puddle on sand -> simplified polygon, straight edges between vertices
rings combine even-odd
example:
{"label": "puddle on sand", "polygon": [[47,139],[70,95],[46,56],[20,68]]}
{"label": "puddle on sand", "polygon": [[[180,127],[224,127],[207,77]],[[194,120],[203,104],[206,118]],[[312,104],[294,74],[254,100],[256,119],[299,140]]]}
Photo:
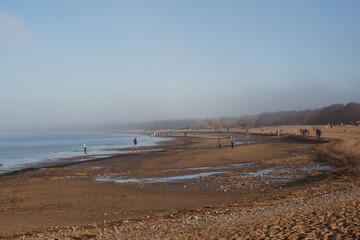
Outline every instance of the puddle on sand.
{"label": "puddle on sand", "polygon": [[126,179],[117,179],[109,177],[100,177],[95,179],[97,181],[111,181],[119,183],[142,183],[142,181],[138,179],[134,178]]}
{"label": "puddle on sand", "polygon": [[98,181],[112,181],[118,183],[178,183],[182,181],[187,181],[198,178],[212,176],[210,175],[218,174],[229,173],[229,171],[224,171],[220,172],[211,172],[194,174],[186,175],[173,176],[169,177],[151,178],[136,178],[118,179],[113,177],[105,176],[101,176],[96,178],[95,180]]}
{"label": "puddle on sand", "polygon": [[90,169],[95,169],[93,170],[101,169],[104,167],[96,166],[92,166],[94,167],[90,167]]}
{"label": "puddle on sand", "polygon": [[266,169],[255,172],[248,172],[243,174],[251,177],[257,177],[267,175],[269,173],[271,173],[277,170],[274,168],[269,168],[271,169]]}
{"label": "puddle on sand", "polygon": [[[327,165],[321,165],[315,164],[313,165],[296,168],[284,168],[276,167],[265,169],[260,170],[255,172],[250,172],[240,173],[238,176],[241,178],[245,178],[244,180],[240,180],[237,182],[250,182],[254,183],[271,182],[275,183],[280,182],[287,183],[296,181],[307,177],[307,175],[297,173],[300,171],[304,172],[305,171],[322,170],[327,171],[331,169],[331,167]],[[124,176],[108,176],[110,175],[99,176],[94,180],[98,181],[112,181],[118,183],[133,183],[137,184],[144,183],[178,183],[187,182],[191,180],[204,177],[208,177],[213,175],[218,174],[230,173],[232,171],[218,171],[204,172],[193,174],[187,174],[175,176],[165,177],[156,177],[128,178],[124,178]],[[226,165],[215,167],[203,167],[180,169],[169,169],[169,171],[181,170],[194,171],[205,170],[203,171],[212,170],[219,170],[232,169],[241,168],[249,166],[254,166],[256,163],[242,163],[240,164],[234,164]],[[277,175],[276,176],[276,172],[281,174]]]}
{"label": "puddle on sand", "polygon": [[327,165],[323,165],[313,164],[315,165],[307,166],[300,168],[300,170],[305,171],[320,170],[324,170],[326,171],[331,170],[331,167]]}
{"label": "puddle on sand", "polygon": [[276,183],[282,182],[283,183],[287,183],[294,182],[299,180],[304,179],[308,176],[304,175],[278,175],[280,176],[274,175],[268,175],[265,181]]}
{"label": "puddle on sand", "polygon": [[[255,172],[249,172],[243,173],[239,176],[244,177],[251,178],[255,178],[255,179],[240,181],[241,182],[252,182],[256,183],[263,182],[285,182],[287,183],[296,181],[301,179],[305,179],[308,175],[299,174],[295,173],[299,171],[305,172],[303,171],[309,171],[320,170],[327,171],[331,169],[331,167],[327,165],[321,165],[315,164],[313,165],[297,168],[271,168],[265,169]],[[275,172],[284,173],[288,173],[286,174],[274,175]],[[293,173],[293,175],[290,174]],[[260,178],[262,179],[257,179]]]}
{"label": "puddle on sand", "polygon": [[247,163],[232,164],[219,166],[209,167],[195,167],[191,168],[177,169],[167,169],[167,171],[191,171],[208,170],[214,170],[231,169],[242,168],[250,166],[252,166],[256,163],[249,162]]}
{"label": "puddle on sand", "polygon": [[246,175],[253,177],[265,176],[269,174],[277,171],[283,173],[289,173],[297,171],[305,171],[322,170],[327,171],[331,169],[331,167],[327,165],[323,165],[313,164],[315,165],[306,166],[298,168],[290,169],[292,168],[271,168],[265,169],[255,172],[247,172],[243,174]]}

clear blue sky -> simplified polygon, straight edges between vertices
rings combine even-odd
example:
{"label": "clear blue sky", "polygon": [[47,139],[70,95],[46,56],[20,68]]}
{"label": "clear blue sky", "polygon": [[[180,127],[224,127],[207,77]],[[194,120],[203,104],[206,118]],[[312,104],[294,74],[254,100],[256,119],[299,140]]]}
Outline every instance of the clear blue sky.
{"label": "clear blue sky", "polygon": [[265,111],[296,110],[321,107],[336,103],[360,102],[360,1],[249,1],[107,1],[71,0],[53,1],[41,0],[27,1],[0,0],[0,132],[10,129],[73,124],[93,124],[166,119],[235,116],[261,113]]}

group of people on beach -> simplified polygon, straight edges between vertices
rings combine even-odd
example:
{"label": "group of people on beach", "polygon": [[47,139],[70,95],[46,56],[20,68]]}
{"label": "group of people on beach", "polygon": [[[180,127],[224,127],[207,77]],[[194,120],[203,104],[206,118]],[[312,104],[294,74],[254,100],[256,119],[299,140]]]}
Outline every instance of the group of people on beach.
{"label": "group of people on beach", "polygon": [[[138,147],[137,142],[138,144],[137,137],[135,137],[133,141],[134,147],[133,148],[133,152],[138,152]],[[87,152],[87,148],[86,141],[83,146],[84,150],[84,154],[88,153]]]}
{"label": "group of people on beach", "polygon": [[310,129],[308,128],[306,129],[305,127],[304,129],[300,129],[300,134],[303,135],[310,135]]}
{"label": "group of people on beach", "polygon": [[[138,141],[136,136],[133,141],[134,146],[133,147],[133,152],[138,152]],[[300,133],[303,135],[310,135],[310,129],[308,128],[306,129],[300,129]],[[318,126],[316,128],[316,135],[319,140],[320,140],[322,136],[322,132]],[[230,144],[231,148],[234,148],[234,144],[235,140],[231,135],[230,138]],[[218,146],[219,150],[220,150],[222,146],[221,139],[222,138],[218,138]],[[87,146],[85,142],[83,146],[84,148],[84,152],[86,155],[87,150]],[[245,137],[246,140],[248,140],[250,135],[246,134]],[[296,128],[294,131],[294,135],[296,135]],[[153,137],[155,136],[155,132],[154,134],[150,136]],[[185,137],[187,134],[184,133]],[[278,130],[277,133],[279,136]],[[315,126],[314,127],[315,129]]]}
{"label": "group of people on beach", "polygon": [[[317,140],[321,140],[322,134],[322,132],[318,125],[315,128],[315,124],[313,127],[314,132],[315,130],[316,136],[319,139]],[[310,135],[310,129],[308,128],[306,129],[305,127],[304,129],[300,129],[301,136],[302,135]],[[296,135],[296,128],[294,131],[294,135]]]}

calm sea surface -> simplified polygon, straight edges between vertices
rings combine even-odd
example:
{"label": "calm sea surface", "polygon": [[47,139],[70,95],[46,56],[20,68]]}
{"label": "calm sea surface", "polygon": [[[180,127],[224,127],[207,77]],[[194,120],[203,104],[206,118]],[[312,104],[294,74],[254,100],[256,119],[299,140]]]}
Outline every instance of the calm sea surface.
{"label": "calm sea surface", "polygon": [[[50,162],[59,161],[59,159],[64,159],[74,157],[90,156],[94,158],[110,154],[114,154],[121,152],[114,150],[119,148],[132,147],[134,137],[138,137],[138,147],[155,145],[161,141],[166,140],[163,138],[151,138],[145,135],[121,133],[43,133],[41,134],[0,134],[0,173],[7,171],[16,170],[35,165],[44,162]],[[83,144],[86,142],[87,148],[86,156],[83,151]]]}

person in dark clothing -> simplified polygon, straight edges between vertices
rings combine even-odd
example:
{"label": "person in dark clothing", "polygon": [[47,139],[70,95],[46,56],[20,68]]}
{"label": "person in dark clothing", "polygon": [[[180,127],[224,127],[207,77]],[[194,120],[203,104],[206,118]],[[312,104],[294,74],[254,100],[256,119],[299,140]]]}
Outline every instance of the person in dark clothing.
{"label": "person in dark clothing", "polygon": [[318,140],[320,141],[322,136],[322,132],[321,129],[318,129]]}
{"label": "person in dark clothing", "polygon": [[137,141],[137,137],[135,137],[133,141],[134,145],[133,152],[137,152],[138,150]]}

